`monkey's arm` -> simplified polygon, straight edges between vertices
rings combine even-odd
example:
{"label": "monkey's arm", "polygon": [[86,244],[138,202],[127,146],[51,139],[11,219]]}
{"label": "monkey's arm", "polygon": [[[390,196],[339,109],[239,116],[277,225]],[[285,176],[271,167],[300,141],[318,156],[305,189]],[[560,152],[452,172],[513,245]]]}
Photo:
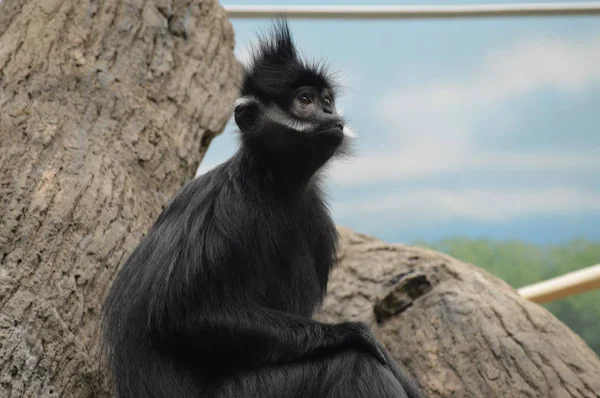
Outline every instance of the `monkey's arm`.
{"label": "monkey's arm", "polygon": [[234,365],[239,368],[246,368],[292,362],[336,351],[345,348],[352,348],[369,352],[382,362],[386,363],[385,354],[366,325],[359,323],[325,324],[303,317],[258,306],[232,306],[228,308],[215,309],[211,314],[190,314],[186,317],[171,322],[167,330],[161,336],[162,343],[183,354],[190,355],[194,350],[196,355],[217,355],[220,351],[227,358],[228,366]]}

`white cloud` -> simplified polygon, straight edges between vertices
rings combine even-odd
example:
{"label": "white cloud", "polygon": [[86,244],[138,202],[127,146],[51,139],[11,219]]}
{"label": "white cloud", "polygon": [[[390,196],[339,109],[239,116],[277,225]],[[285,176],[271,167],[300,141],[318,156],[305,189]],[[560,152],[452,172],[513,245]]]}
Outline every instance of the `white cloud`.
{"label": "white cloud", "polygon": [[[375,112],[377,118],[387,124],[394,135],[386,138],[386,149],[361,154],[352,161],[338,164],[333,168],[334,178],[344,184],[391,180],[478,169],[539,170],[579,170],[584,167],[600,171],[600,161],[597,155],[592,153],[569,154],[548,152],[524,154],[505,152],[484,152],[475,145],[472,138],[474,124],[488,111],[540,89],[551,88],[571,95],[575,95],[600,82],[600,36],[583,41],[553,40],[530,38],[505,49],[490,51],[479,65],[475,66],[467,79],[434,81],[428,84],[399,89],[386,96],[377,104]],[[508,120],[504,123],[515,124],[515,120]]]}
{"label": "white cloud", "polygon": [[416,223],[461,220],[491,222],[505,221],[510,219],[536,215],[574,213],[582,214],[600,211],[600,192],[579,190],[567,187],[551,187],[553,188],[517,190],[494,189],[490,190],[473,189],[461,190],[419,189],[376,198],[371,200],[349,201],[335,205],[333,210],[336,217],[361,216],[387,216],[392,213],[395,219],[401,219],[404,226]]}
{"label": "white cloud", "polygon": [[463,150],[459,151],[446,150],[447,147],[420,148],[408,151],[373,153],[363,155],[349,161],[337,162],[332,168],[331,176],[335,182],[344,185],[358,185],[366,183],[379,183],[444,174],[458,173],[470,170],[486,172],[500,171],[507,172],[550,172],[567,171],[572,172],[595,171],[600,172],[600,156],[595,152],[580,152],[576,154],[554,153],[527,153],[483,152]]}

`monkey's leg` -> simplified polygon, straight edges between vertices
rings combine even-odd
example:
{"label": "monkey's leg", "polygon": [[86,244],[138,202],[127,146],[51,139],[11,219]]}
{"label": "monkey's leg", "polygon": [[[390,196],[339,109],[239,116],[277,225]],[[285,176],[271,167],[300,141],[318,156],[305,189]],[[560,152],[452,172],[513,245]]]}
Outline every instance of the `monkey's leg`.
{"label": "monkey's leg", "polygon": [[390,369],[367,354],[352,350],[345,350],[332,355],[280,366],[271,366],[258,369],[227,379],[212,390],[207,396],[218,398],[278,398],[282,397],[291,398],[416,398],[422,397],[412,385],[403,384],[401,380],[409,381],[408,377],[403,375],[398,379]]}
{"label": "monkey's leg", "polygon": [[276,365],[300,361],[313,356],[320,356],[338,351],[346,347],[370,353],[374,359],[385,363],[384,351],[366,326],[358,323],[326,324],[307,318],[258,306],[246,306],[230,305],[226,308],[214,309],[209,314],[188,312],[183,316],[172,319],[167,328],[154,339],[163,350],[176,356],[184,361],[192,360],[209,379],[219,377],[221,372],[227,374],[234,370],[253,369],[261,366]]}

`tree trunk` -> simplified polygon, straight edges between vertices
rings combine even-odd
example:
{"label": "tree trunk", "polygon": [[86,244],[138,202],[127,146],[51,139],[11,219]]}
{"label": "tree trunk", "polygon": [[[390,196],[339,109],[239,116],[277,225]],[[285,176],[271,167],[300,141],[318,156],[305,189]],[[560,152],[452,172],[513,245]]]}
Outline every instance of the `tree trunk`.
{"label": "tree trunk", "polygon": [[398,361],[402,363],[431,397],[500,397],[600,397],[600,361],[593,351],[575,334],[546,310],[538,305],[523,299],[507,284],[476,267],[426,249],[386,243],[340,228],[342,243],[338,268],[333,272],[323,310],[319,318],[331,322],[358,320],[368,322]]}
{"label": "tree trunk", "polygon": [[235,94],[239,67],[233,55],[233,30],[222,9],[215,0],[3,0],[0,6],[0,322],[0,397],[96,397],[109,395],[104,373],[98,363],[100,305],[119,264],[130,252],[170,198],[193,175],[212,137],[224,129]]}

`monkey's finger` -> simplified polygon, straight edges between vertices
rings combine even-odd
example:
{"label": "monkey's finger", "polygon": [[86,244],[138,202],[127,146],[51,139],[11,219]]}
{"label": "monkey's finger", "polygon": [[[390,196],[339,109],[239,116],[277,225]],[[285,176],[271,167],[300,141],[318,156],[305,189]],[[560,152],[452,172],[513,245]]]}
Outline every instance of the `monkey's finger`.
{"label": "monkey's finger", "polygon": [[378,341],[371,335],[367,335],[369,336],[365,336],[367,345],[370,352],[382,365],[387,366],[388,362],[387,357],[385,351]]}
{"label": "monkey's finger", "polygon": [[381,347],[377,343],[376,350],[376,358],[380,361],[382,365],[387,366],[388,362],[385,353]]}

